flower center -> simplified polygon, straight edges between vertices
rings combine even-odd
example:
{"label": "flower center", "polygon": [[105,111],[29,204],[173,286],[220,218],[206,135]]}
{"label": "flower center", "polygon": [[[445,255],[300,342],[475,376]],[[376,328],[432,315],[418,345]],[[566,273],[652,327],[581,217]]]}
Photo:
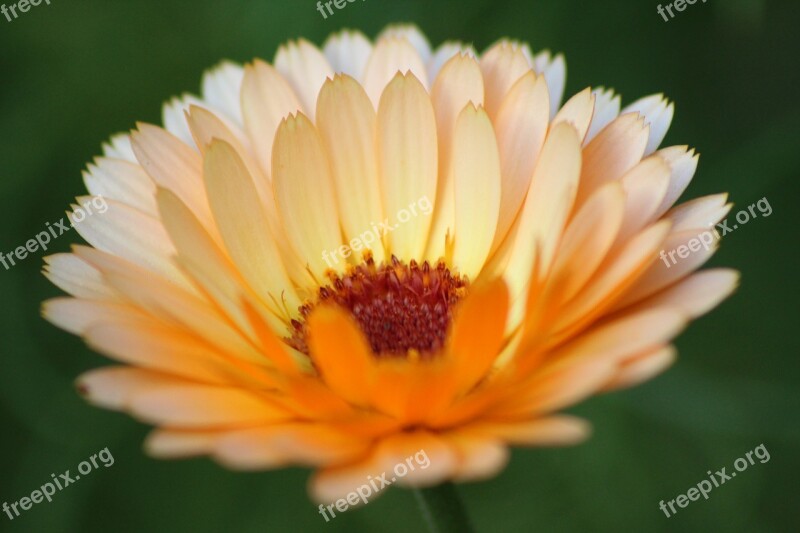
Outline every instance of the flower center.
{"label": "flower center", "polygon": [[420,265],[413,259],[408,265],[393,256],[390,264],[383,263],[378,266],[369,255],[362,264],[353,267],[342,277],[335,273],[329,273],[331,284],[320,288],[315,302],[305,304],[300,309],[302,320],[292,320],[292,337],[286,341],[300,351],[308,354],[306,317],[316,305],[331,302],[348,310],[360,326],[376,356],[405,356],[413,350],[423,357],[434,355],[444,344],[455,304],[465,295],[468,288],[468,279],[452,272],[441,261],[434,268],[426,261]]}

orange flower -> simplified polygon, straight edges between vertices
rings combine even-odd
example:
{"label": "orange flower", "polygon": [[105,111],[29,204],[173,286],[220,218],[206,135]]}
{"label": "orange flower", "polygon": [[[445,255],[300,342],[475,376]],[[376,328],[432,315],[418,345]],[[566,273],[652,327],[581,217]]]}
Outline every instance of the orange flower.
{"label": "orange flower", "polygon": [[145,444],[149,454],[164,458],[209,455],[230,468],[255,469],[304,464],[316,468],[309,488],[316,501],[332,502],[421,449],[430,457],[430,467],[409,472],[398,485],[421,486],[493,476],[506,464],[509,446],[571,445],[587,437],[587,423],[556,412],[596,393],[634,385],[664,370],[675,358],[670,342],[689,320],[711,309],[734,289],[738,274],[727,269],[692,273],[714,253],[714,247],[701,248],[672,265],[658,259],[660,250],[673,250],[724,217],[730,207],[724,194],[705,197],[669,210],[693,177],[698,157],[684,145],[657,150],[670,124],[674,107],[659,95],[641,99],[620,111],[620,98],[607,90],[584,90],[559,106],[566,73],[562,56],[532,55],[527,45],[502,40],[480,56],[460,43],[447,43],[432,53],[423,35],[413,27],[391,27],[373,45],[358,32],[333,35],[321,51],[303,39],[280,48],[272,66],[258,59],[243,68],[226,62],[203,77],[203,97],[184,96],[164,107],[164,128],[140,123],[134,132],[114,137],[84,175],[89,192],[106,198],[109,210],[76,226],[89,245],[47,258],[46,276],[72,296],[45,302],[44,316],[121,364],[92,371],[79,378],[79,388],[94,405],[125,411],[157,427]]}

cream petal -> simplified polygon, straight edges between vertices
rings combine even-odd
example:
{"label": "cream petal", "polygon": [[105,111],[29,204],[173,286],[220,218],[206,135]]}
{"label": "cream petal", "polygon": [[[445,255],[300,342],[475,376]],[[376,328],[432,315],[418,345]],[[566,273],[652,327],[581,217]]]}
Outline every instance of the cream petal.
{"label": "cream petal", "polygon": [[[657,292],[678,280],[683,278],[703,265],[716,251],[719,242],[715,239],[711,239],[712,235],[706,228],[672,232],[664,243],[658,259],[637,281],[626,293],[616,306],[621,307],[638,301]],[[701,240],[701,234],[708,234],[707,244],[703,244]],[[690,246],[690,241],[696,241],[697,246]],[[680,254],[675,254],[681,246]]]}
{"label": "cream petal", "polygon": [[456,55],[466,55],[476,59],[479,55],[471,45],[466,45],[457,41],[446,41],[437,48],[428,62],[427,69],[428,79],[433,84],[441,71],[442,67]]}
{"label": "cream petal", "polygon": [[160,324],[148,317],[140,319],[110,319],[95,324],[85,330],[85,339],[89,347],[120,362],[132,365],[137,367],[210,384],[257,388],[272,387],[273,379],[262,370],[251,367],[244,370],[231,363],[230,359],[196,338],[178,330]]}
{"label": "cream petal", "polygon": [[714,232],[714,226],[724,218],[732,208],[732,204],[727,203],[728,193],[721,193],[698,198],[692,200],[679,205],[667,212],[664,216],[673,222],[673,232],[698,228],[709,228]]}
{"label": "cream petal", "polygon": [[224,315],[205,298],[179,288],[139,267],[112,255],[87,247],[75,247],[74,253],[100,271],[109,285],[137,308],[175,327],[186,329],[214,346],[222,352],[227,353],[238,359],[246,360],[261,366],[267,366],[267,361],[264,355],[254,348],[241,332],[231,326]]}
{"label": "cream petal", "polygon": [[491,47],[480,57],[480,64],[485,84],[485,106],[488,114],[494,120],[505,97],[517,81],[532,69],[520,46],[503,39]]}
{"label": "cream petal", "polygon": [[145,452],[150,456],[161,459],[189,458],[209,454],[213,449],[214,444],[223,432],[217,431],[158,429],[150,433],[144,443]]}
{"label": "cream petal", "polygon": [[618,246],[625,242],[636,233],[644,229],[645,225],[654,220],[656,211],[663,200],[669,184],[670,170],[669,166],[661,157],[655,156],[643,160],[624,175],[620,181],[626,194],[625,213],[624,220],[617,239]]}
{"label": "cream petal", "polygon": [[413,24],[393,24],[385,28],[378,36],[376,40],[380,40],[384,38],[399,38],[406,39],[415,49],[425,64],[431,59],[431,47],[425,35]]}
{"label": "cream petal", "polygon": [[455,197],[455,227],[452,263],[471,280],[476,278],[488,256],[494,238],[500,207],[500,189],[501,185],[499,153],[492,124],[484,109],[468,105],[461,113],[457,120],[453,137],[453,160],[452,167]]}
{"label": "cream petal", "polygon": [[682,311],[693,319],[703,315],[711,310],[733,293],[739,285],[740,274],[736,271],[729,269],[710,269],[695,273],[667,288],[641,301],[631,308],[626,308],[626,312],[635,312],[640,309],[659,307],[673,307]]}
{"label": "cream petal", "polygon": [[[348,76],[337,75],[333,80],[328,80],[323,87],[318,100],[317,125],[325,149],[329,157],[343,231],[356,259],[361,248],[370,248],[377,264],[385,259],[383,244],[372,230],[376,223],[383,220],[384,215],[379,185],[377,161],[375,150],[376,128],[376,113],[366,93],[356,80]],[[340,259],[334,254],[335,264]]]}
{"label": "cream petal", "polygon": [[600,265],[610,249],[620,229],[623,219],[625,200],[625,195],[620,184],[612,182],[597,190],[580,209],[565,231],[553,266],[552,277],[559,280],[561,284],[561,297],[567,301],[580,290]]}
{"label": "cream petal", "polygon": [[[74,212],[68,215],[73,226],[86,241],[97,249],[111,253],[161,276],[180,287],[193,291],[193,287],[182,272],[177,268],[172,260],[175,250],[160,220],[154,218],[126,205],[114,201],[106,200],[107,210],[86,216],[79,221],[76,215],[83,210],[76,208]],[[84,205],[88,200],[88,196],[77,199]]]}
{"label": "cream petal", "polygon": [[584,141],[584,145],[588,144],[599,132],[620,115],[621,97],[615,94],[612,89],[606,89],[599,87],[594,90],[595,100],[595,105],[594,112],[590,126]]}
{"label": "cream petal", "polygon": [[104,281],[99,271],[73,254],[60,253],[45,257],[44,275],[57,286],[72,296],[96,300],[105,300],[114,299],[118,296]]}
{"label": "cream petal", "polygon": [[245,66],[241,97],[245,129],[250,139],[254,152],[264,174],[269,177],[271,173],[271,161],[274,138],[281,121],[290,114],[300,110],[301,105],[293,90],[281,74],[270,65],[258,59],[253,64]]}
{"label": "cream petal", "polygon": [[132,162],[136,162],[137,159],[132,149],[130,136],[126,133],[123,133],[112,136],[107,143],[106,141],[102,146],[104,157],[121,159]]}
{"label": "cream petal", "polygon": [[364,72],[373,48],[371,43],[364,34],[359,31],[343,30],[329,36],[323,47],[323,52],[335,73],[344,73],[359,81],[363,81]]}
{"label": "cream petal", "polygon": [[199,98],[190,94],[184,94],[180,98],[176,97],[165,103],[162,108],[162,123],[167,131],[179,139],[188,146],[192,146],[194,141],[190,130],[186,120],[186,111],[193,105],[204,105],[203,101]]}
{"label": "cream petal", "polygon": [[319,280],[324,280],[324,272],[332,267],[326,257],[341,246],[341,234],[330,165],[319,134],[313,124],[302,113],[282,121],[276,136],[273,153],[273,185],[279,215],[284,225],[286,238],[298,257],[302,259],[311,273]]}
{"label": "cream petal", "polygon": [[133,416],[147,423],[168,425],[175,428],[197,428],[241,426],[276,422],[290,419],[290,415],[254,393],[246,392],[241,389],[202,385],[186,382],[164,383],[136,391],[126,398],[126,408]]}
{"label": "cream petal", "polygon": [[244,72],[242,67],[230,61],[224,61],[205,73],[202,82],[202,90],[203,100],[213,108],[223,112],[226,118],[232,121],[240,128],[243,123],[240,97],[242,80]]}
{"label": "cream petal", "polygon": [[92,326],[100,322],[117,318],[127,318],[132,314],[141,314],[131,306],[112,301],[102,301],[60,297],[45,301],[42,306],[42,316],[48,321],[62,329],[76,335],[82,335]]}
{"label": "cream petal", "polygon": [[647,228],[633,237],[617,251],[607,258],[586,286],[585,290],[581,291],[560,310],[554,329],[561,332],[550,341],[554,344],[580,329],[604,313],[655,261],[658,251],[664,243],[670,228],[670,221],[663,221]]}
{"label": "cream petal", "polygon": [[519,321],[520,304],[524,304],[524,298],[520,298],[524,293],[536,258],[543,274],[549,270],[568,215],[571,209],[581,170],[581,158],[580,139],[574,128],[565,122],[553,128],[547,137],[538,160],[527,196],[517,223],[503,246],[509,246],[511,250],[505,273],[512,296],[512,302],[516,299],[517,305],[512,307],[511,326]]}
{"label": "cream petal", "polygon": [[478,425],[478,430],[488,435],[498,436],[511,444],[519,446],[559,446],[574,445],[588,438],[590,431],[590,425],[585,421],[575,417],[564,415],[557,415],[544,418],[540,418],[518,422],[494,422],[482,423]]}
{"label": "cream petal", "polygon": [[259,202],[254,183],[242,160],[231,145],[223,141],[213,140],[206,153],[204,163],[204,177],[214,217],[230,256],[247,282],[266,304],[277,314],[283,313],[286,305],[295,310],[299,301],[293,292],[291,283],[282,263],[263,205]]}
{"label": "cream petal", "polygon": [[382,95],[388,84],[400,73],[404,75],[410,72],[421,84],[427,90],[429,86],[426,73],[425,63],[413,45],[406,39],[402,37],[393,37],[389,36],[378,40],[367,64],[365,72],[363,85],[373,104],[377,108],[381,100]]}
{"label": "cream petal", "polygon": [[510,457],[510,452],[507,446],[498,440],[477,437],[461,433],[457,434],[448,433],[448,440],[455,448],[458,458],[458,465],[457,472],[453,479],[458,482],[477,481],[489,479],[495,476],[508,464]]}
{"label": "cream petal", "polygon": [[586,135],[594,114],[595,96],[591,88],[587,88],[569,99],[564,105],[556,114],[552,122],[553,126],[562,122],[570,123],[576,130],[582,142]]}
{"label": "cream petal", "polygon": [[677,352],[673,346],[667,346],[655,350],[626,362],[622,365],[610,382],[603,387],[603,391],[610,391],[632,387],[649,380],[669,368],[675,361],[677,357]]}
{"label": "cream petal", "polygon": [[384,210],[389,216],[397,218],[400,223],[394,224],[394,229],[386,234],[387,252],[407,260],[421,257],[424,251],[432,218],[429,214],[420,213],[404,222],[399,219],[401,211],[425,198],[434,206],[436,198],[438,159],[436,121],[433,107],[424,87],[413,74],[398,74],[387,87],[381,98],[377,116],[378,138],[378,155]]}
{"label": "cream petal", "polygon": [[659,150],[656,154],[665,159],[671,168],[671,172],[670,183],[665,197],[655,215],[657,217],[661,216],[674,204],[687,188],[693,177],[697,167],[699,159],[699,154],[695,154],[694,148],[690,150],[687,146],[675,146]]}
{"label": "cream petal", "polygon": [[654,152],[662,142],[668,130],[672,120],[674,112],[674,104],[670,103],[662,94],[657,94],[642,98],[625,107],[621,113],[638,113],[645,117],[645,122],[650,128],[650,134],[644,154],[645,156]]}
{"label": "cream petal", "polygon": [[176,137],[164,130],[154,126],[140,123],[137,130],[132,134],[131,143],[137,158],[142,167],[157,185],[173,192],[195,213],[206,228],[217,240],[218,236],[216,231],[202,180],[202,161],[200,155],[183,143]]}
{"label": "cream petal", "polygon": [[239,470],[280,467],[292,465],[317,466],[340,463],[355,459],[364,453],[368,445],[364,440],[316,425],[286,424],[277,424],[266,427],[261,427],[231,432],[219,438],[214,445],[214,457],[227,467]]}
{"label": "cream petal", "polygon": [[126,204],[151,216],[157,213],[154,198],[156,188],[154,182],[138,164],[122,159],[102,157],[96,159],[83,174],[84,182],[88,191],[93,195]]}
{"label": "cream petal", "polygon": [[319,91],[326,79],[333,76],[333,71],[325,57],[316,46],[304,39],[300,39],[295,42],[290,42],[280,47],[275,57],[274,66],[288,81],[294,90],[303,106],[303,110],[313,122],[316,108],[316,102]]}
{"label": "cream petal", "polygon": [[580,185],[576,202],[576,206],[580,206],[594,190],[606,183],[619,179],[642,159],[648,138],[648,127],[644,124],[644,120],[634,113],[621,115],[600,132],[583,150],[584,165],[580,180]]}
{"label": "cream petal", "polygon": [[548,85],[550,97],[551,111],[551,117],[554,117],[560,107],[564,92],[566,81],[566,64],[563,54],[558,54],[552,57],[550,51],[546,50],[534,56],[532,65],[536,72],[544,75]]}
{"label": "cream petal", "polygon": [[[176,261],[192,278],[198,285],[216,301],[234,321],[238,327],[255,339],[251,326],[242,307],[242,300],[248,292],[244,281],[228,257],[210,238],[194,216],[180,200],[168,191],[160,189],[158,199],[162,220],[176,248],[178,256]],[[274,329],[286,325],[291,315],[286,308],[293,310],[298,307],[300,300],[291,288],[286,288],[282,294],[285,304],[270,300],[261,304],[273,307],[274,311],[268,314],[272,319],[271,325]],[[283,317],[283,324],[277,317]]]}
{"label": "cream petal", "polygon": [[524,201],[548,130],[549,114],[549,95],[545,79],[541,76],[537,77],[534,72],[528,72],[512,87],[500,108],[495,122],[497,140],[501,163],[501,208],[492,250],[496,250],[506,237],[509,230],[517,216]]}
{"label": "cream petal", "polygon": [[443,68],[433,87],[431,96],[436,117],[438,145],[438,179],[436,204],[425,258],[433,263],[446,256],[452,251],[452,245],[447,244],[448,235],[451,242],[455,231],[455,189],[451,168],[453,160],[453,139],[456,121],[460,113],[470,102],[480,106],[483,102],[483,80],[479,66],[474,57],[459,55],[452,58]]}

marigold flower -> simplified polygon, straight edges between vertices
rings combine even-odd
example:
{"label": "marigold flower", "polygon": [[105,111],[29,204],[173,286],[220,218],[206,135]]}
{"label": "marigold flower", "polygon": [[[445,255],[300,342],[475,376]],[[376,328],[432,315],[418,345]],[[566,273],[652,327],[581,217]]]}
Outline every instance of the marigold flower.
{"label": "marigold flower", "polygon": [[[620,110],[620,97],[605,89],[585,89],[560,106],[565,79],[564,58],[544,52],[534,56],[527,45],[503,39],[481,55],[462,43],[447,42],[434,51],[414,26],[389,27],[373,44],[358,32],[345,31],[331,36],[321,50],[303,39],[280,47],[272,65],[258,59],[243,67],[226,61],[203,76],[202,97],[185,95],[164,105],[163,127],[140,123],[132,133],[114,136],[84,175],[88,192],[105,197],[110,209],[76,226],[89,245],[47,258],[46,276],[72,296],[45,302],[44,316],[122,365],[93,370],[78,378],[79,389],[92,404],[126,412],[157,427],[145,442],[148,453],[163,458],[209,455],[230,468],[255,469],[305,465],[315,468],[309,488],[315,501],[331,502],[423,448],[431,467],[410,472],[396,484],[418,486],[491,477],[506,465],[509,446],[573,445],[588,436],[586,422],[557,412],[596,393],[635,385],[663,371],[676,357],[670,343],[689,320],[711,309],[734,290],[738,274],[722,269],[693,273],[713,254],[716,243],[671,265],[658,260],[659,250],[673,250],[725,216],[730,207],[722,193],[672,207],[694,175],[698,156],[685,145],[658,149],[672,120],[673,106],[660,95],[645,97]],[[398,213],[425,198],[431,207],[398,219]]]}

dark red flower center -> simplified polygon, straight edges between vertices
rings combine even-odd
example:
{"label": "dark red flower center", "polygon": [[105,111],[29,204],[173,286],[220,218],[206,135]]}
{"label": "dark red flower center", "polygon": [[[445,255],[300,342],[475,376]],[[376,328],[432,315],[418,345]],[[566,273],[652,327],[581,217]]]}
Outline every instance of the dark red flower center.
{"label": "dark red flower center", "polygon": [[427,261],[420,264],[412,260],[408,265],[393,256],[390,263],[377,264],[368,256],[361,265],[352,268],[343,276],[333,273],[329,274],[330,284],[319,289],[316,301],[305,304],[300,309],[302,320],[292,320],[292,335],[288,342],[301,352],[308,354],[306,318],[315,306],[325,303],[334,303],[349,311],[367,338],[376,356],[406,356],[411,349],[423,357],[434,354],[443,347],[456,303],[467,293],[468,279],[451,272],[442,261],[432,267]]}

